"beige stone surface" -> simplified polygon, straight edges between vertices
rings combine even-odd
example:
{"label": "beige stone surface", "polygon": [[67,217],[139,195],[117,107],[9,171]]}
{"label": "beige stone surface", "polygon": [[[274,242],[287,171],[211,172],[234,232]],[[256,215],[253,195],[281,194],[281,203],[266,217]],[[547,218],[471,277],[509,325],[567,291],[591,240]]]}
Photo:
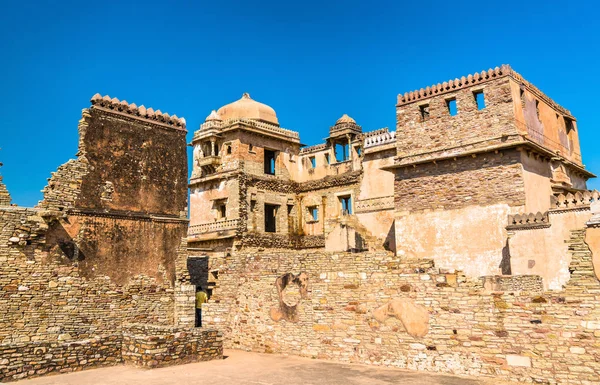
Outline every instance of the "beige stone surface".
{"label": "beige stone surface", "polygon": [[223,360],[197,363],[165,368],[146,370],[123,366],[119,366],[14,382],[15,385],[127,385],[134,384],[157,385],[188,385],[209,383],[223,385],[276,385],[280,384],[295,385],[319,384],[334,385],[389,385],[518,385],[500,380],[460,376],[439,375],[420,372],[335,363],[325,361],[288,356],[251,353],[235,350],[229,350],[224,352],[227,358]]}

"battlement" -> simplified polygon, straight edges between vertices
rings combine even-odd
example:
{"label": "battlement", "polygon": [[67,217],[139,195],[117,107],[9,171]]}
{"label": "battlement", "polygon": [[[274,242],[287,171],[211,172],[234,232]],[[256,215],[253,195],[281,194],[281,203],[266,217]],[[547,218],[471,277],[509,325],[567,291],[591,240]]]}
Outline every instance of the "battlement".
{"label": "battlement", "polygon": [[467,87],[471,87],[504,77],[509,76],[526,88],[531,92],[562,114],[574,119],[570,111],[559,105],[543,93],[536,87],[511,68],[510,65],[504,64],[500,67],[490,68],[479,73],[471,74],[440,83],[413,91],[398,95],[397,106],[398,107],[432,97],[456,91]]}
{"label": "battlement", "polygon": [[575,193],[560,194],[551,197],[551,209],[556,210],[574,209],[579,208],[584,208],[589,207],[591,203],[598,201],[600,197],[600,193],[597,189],[592,191],[577,192]]}
{"label": "battlement", "polygon": [[549,227],[550,223],[549,219],[548,212],[542,213],[538,212],[536,213],[531,213],[511,215],[508,216],[508,224],[507,229],[530,229],[544,227]]}
{"label": "battlement", "polygon": [[153,108],[146,108],[143,104],[139,107],[134,103],[129,104],[127,101],[115,98],[111,98],[107,94],[103,97],[98,93],[91,98],[91,103],[94,108],[99,108],[110,112],[127,115],[140,119],[148,120],[156,124],[160,124],[167,127],[185,130],[186,128],[186,122],[184,118],[180,118],[175,115],[170,115],[159,110],[154,111]]}

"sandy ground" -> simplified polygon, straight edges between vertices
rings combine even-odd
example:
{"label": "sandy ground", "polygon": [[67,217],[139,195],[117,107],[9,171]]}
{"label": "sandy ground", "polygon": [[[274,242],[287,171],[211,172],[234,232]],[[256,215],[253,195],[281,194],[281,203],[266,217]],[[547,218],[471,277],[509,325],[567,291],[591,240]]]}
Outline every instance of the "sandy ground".
{"label": "sandy ground", "polygon": [[101,384],[114,385],[132,384],[153,385],[196,385],[200,384],[223,385],[273,385],[277,384],[294,385],[384,385],[388,384],[415,385],[487,385],[514,384],[488,378],[473,378],[433,374],[352,364],[345,364],[288,356],[253,353],[231,350],[224,353],[228,357],[223,360],[203,362],[150,370],[138,369],[127,366],[118,366],[44,377],[15,382],[11,384],[26,385],[97,385]]}

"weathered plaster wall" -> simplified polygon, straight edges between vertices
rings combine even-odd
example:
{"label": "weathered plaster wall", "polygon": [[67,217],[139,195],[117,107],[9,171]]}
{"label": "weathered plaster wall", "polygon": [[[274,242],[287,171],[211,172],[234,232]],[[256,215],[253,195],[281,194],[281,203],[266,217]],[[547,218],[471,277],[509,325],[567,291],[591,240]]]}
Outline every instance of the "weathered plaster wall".
{"label": "weathered plaster wall", "polygon": [[550,198],[552,194],[551,178],[552,174],[549,161],[537,157],[530,153],[522,152],[521,161],[523,169],[523,181],[525,189],[525,212],[546,212],[550,207]]}
{"label": "weathered plaster wall", "polygon": [[[593,293],[600,287],[598,280],[590,274],[591,257],[583,242],[584,233],[579,231],[571,238],[571,245],[576,257],[572,262],[573,277],[566,291],[556,293],[488,292],[480,279],[471,280],[460,273],[439,270],[426,261],[409,261],[384,253],[255,253],[235,254],[221,263],[218,287],[205,309],[204,323],[224,331],[226,347],[264,352],[282,353],[334,360],[459,374],[484,375],[499,378],[542,383],[555,380],[571,384],[595,383],[600,379],[600,369],[593,359],[597,355],[600,308]],[[286,285],[279,284],[287,277]]]}
{"label": "weathered plaster wall", "polygon": [[226,201],[226,218],[229,219],[239,218],[239,182],[234,178],[229,179],[222,179],[194,185],[190,189],[190,226],[217,221],[218,217],[216,202],[217,200]]}
{"label": "weathered plaster wall", "polygon": [[570,210],[566,211],[549,211],[549,226],[544,226],[539,228],[510,230],[510,235],[508,239],[508,246],[512,275],[538,275],[543,278],[544,288],[552,290],[561,290],[567,283],[570,277],[569,268],[571,261],[571,254],[567,243],[573,230],[583,228],[591,216],[590,210]]}
{"label": "weathered plaster wall", "polygon": [[443,210],[417,213],[396,217],[395,228],[397,255],[408,259],[419,258],[433,259],[438,267],[442,268],[463,270],[468,277],[476,277],[487,275],[501,274],[503,261],[505,254],[507,233],[505,229],[507,217],[514,209],[505,204],[495,204],[487,206],[472,206],[451,210]]}

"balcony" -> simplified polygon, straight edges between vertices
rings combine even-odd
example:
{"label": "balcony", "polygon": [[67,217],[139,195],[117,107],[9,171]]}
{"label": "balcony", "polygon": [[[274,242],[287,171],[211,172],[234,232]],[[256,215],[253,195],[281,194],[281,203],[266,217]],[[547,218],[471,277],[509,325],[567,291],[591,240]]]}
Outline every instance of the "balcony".
{"label": "balcony", "polygon": [[188,237],[192,240],[201,240],[212,239],[229,238],[234,236],[240,224],[240,219],[228,219],[205,223],[189,226],[188,231]]}
{"label": "balcony", "polygon": [[198,158],[197,157],[196,162],[199,167],[203,167],[208,166],[217,167],[221,165],[221,157],[219,156],[206,156],[204,157]]}

